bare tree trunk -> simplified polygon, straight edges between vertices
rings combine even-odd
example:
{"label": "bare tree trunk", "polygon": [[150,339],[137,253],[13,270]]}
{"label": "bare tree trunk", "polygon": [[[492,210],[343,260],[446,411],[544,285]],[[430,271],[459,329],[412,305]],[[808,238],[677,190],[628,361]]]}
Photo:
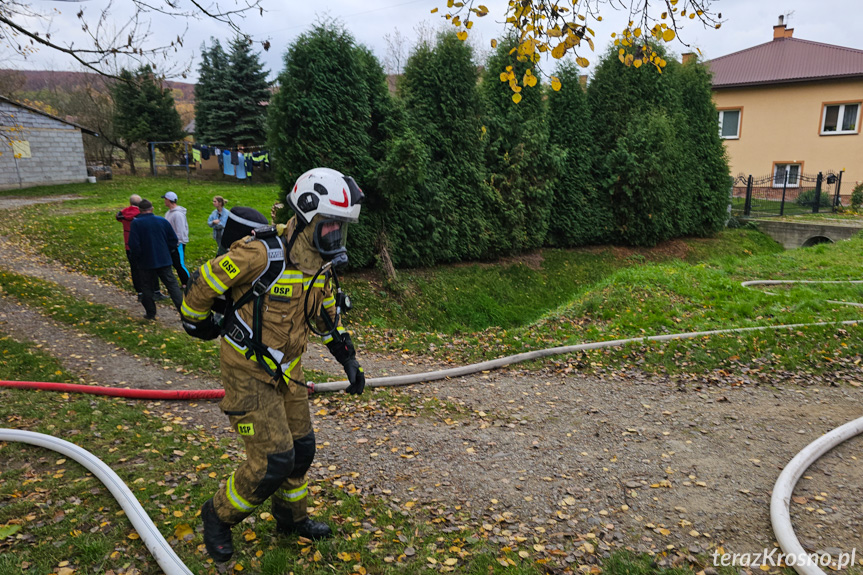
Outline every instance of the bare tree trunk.
{"label": "bare tree trunk", "polygon": [[136,175],[136,170],[134,162],[134,156],[132,146],[127,147],[129,148],[122,149],[125,153],[128,163],[129,161],[130,171],[132,175]]}
{"label": "bare tree trunk", "polygon": [[396,271],[393,265],[388,249],[388,241],[385,230],[381,229],[378,238],[377,244],[379,259],[382,268],[387,280],[392,281],[396,281]]}

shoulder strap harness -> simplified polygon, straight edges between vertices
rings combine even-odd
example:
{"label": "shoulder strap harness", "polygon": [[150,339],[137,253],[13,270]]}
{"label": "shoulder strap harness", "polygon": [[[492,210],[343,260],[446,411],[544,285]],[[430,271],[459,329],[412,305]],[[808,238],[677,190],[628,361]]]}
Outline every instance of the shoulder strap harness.
{"label": "shoulder strap harness", "polygon": [[[264,296],[282,275],[286,268],[286,254],[293,245],[293,237],[287,247],[278,235],[274,226],[264,226],[253,231],[255,239],[264,243],[267,250],[267,267],[254,281],[251,288],[232,305],[226,314],[224,336],[230,345],[247,358],[255,361],[273,378],[289,380],[288,375],[298,361],[299,357],[288,363],[284,363],[285,358],[282,352],[264,345],[262,341],[262,317]],[[241,319],[236,311],[253,300],[253,321],[251,326]]]}

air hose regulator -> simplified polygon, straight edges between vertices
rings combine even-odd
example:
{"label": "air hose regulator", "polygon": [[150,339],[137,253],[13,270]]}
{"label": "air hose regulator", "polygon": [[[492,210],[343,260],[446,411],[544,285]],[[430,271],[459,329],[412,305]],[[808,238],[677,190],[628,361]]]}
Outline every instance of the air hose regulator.
{"label": "air hose regulator", "polygon": [[[340,262],[335,260],[325,262],[321,267],[314,275],[310,281],[310,289],[306,290],[304,301],[304,317],[307,324],[312,332],[317,335],[323,337],[330,335],[336,337],[336,329],[339,324],[342,312],[350,311],[352,305],[350,297],[342,290],[337,271],[337,267]],[[321,315],[329,329],[325,331],[318,331],[312,320],[317,310],[309,310],[309,297],[318,277],[327,273],[328,271],[332,278],[334,286],[335,310],[335,316],[330,320],[329,315],[325,313]]]}

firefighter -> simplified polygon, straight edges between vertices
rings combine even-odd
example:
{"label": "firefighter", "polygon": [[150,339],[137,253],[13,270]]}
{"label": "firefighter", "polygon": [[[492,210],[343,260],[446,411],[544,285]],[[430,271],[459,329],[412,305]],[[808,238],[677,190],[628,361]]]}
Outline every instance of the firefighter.
{"label": "firefighter", "polygon": [[295,213],[286,226],[270,226],[264,216],[251,208],[234,207],[231,211],[221,240],[228,253],[206,262],[189,280],[181,310],[185,330],[194,337],[211,340],[221,335],[221,374],[226,395],[219,405],[244,443],[247,457],[201,510],[206,550],[217,563],[229,560],[234,550],[230,530],[269,498],[278,531],[318,539],[332,535],[328,524],[309,518],[306,474],[315,456],[315,441],[301,359],[310,333],[307,317],[313,317],[317,333],[325,333],[324,343],[344,369],[349,382],[348,393],[362,394],[366,378],[357,360],[350,336],[340,324],[330,269],[347,261],[345,243],[348,224],[357,221],[364,195],[353,179],[328,168],[316,168],[301,175],[287,198]]}

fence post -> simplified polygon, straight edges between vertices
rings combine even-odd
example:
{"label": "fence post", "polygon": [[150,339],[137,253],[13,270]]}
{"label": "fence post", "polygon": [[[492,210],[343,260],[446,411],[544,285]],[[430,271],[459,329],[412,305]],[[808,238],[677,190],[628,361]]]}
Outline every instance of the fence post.
{"label": "fence post", "polygon": [[747,186],[745,203],[744,208],[744,217],[749,217],[751,210],[751,201],[753,181],[753,176],[750,174],[747,181]]}
{"label": "fence post", "polygon": [[190,164],[189,149],[188,145],[189,145],[188,141],[184,141],[184,160],[186,164],[187,180],[187,184],[190,184]]}
{"label": "fence post", "polygon": [[155,177],[157,176],[157,172],[155,152],[155,145],[154,143],[150,143],[151,160],[153,172],[153,176]]}
{"label": "fence post", "polygon": [[819,172],[817,176],[816,183],[814,203],[812,213],[819,213],[820,200],[821,196],[823,176],[822,172]]}
{"label": "fence post", "polygon": [[840,194],[842,180],[842,176],[844,172],[844,169],[839,172],[835,195],[833,203],[833,212],[836,212],[836,208],[840,205],[841,201]]}
{"label": "fence post", "polygon": [[782,198],[780,208],[780,217],[784,215],[784,206],[786,195],[787,185],[789,176],[788,171],[785,171],[785,176],[784,181]]}

